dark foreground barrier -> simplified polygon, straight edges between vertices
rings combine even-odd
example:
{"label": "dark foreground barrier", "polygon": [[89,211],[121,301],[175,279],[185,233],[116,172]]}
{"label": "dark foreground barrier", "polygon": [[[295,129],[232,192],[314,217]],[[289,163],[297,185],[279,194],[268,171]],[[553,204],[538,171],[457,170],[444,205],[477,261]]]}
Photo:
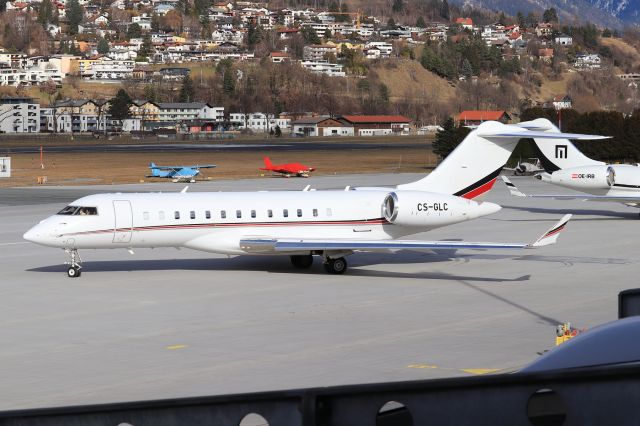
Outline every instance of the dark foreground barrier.
{"label": "dark foreground barrier", "polygon": [[359,385],[222,396],[205,397],[16,411],[0,413],[0,425],[23,426],[106,426],[243,425],[366,426],[453,425],[637,425],[640,421],[640,365],[624,365],[620,366],[524,374],[507,374],[423,381]]}

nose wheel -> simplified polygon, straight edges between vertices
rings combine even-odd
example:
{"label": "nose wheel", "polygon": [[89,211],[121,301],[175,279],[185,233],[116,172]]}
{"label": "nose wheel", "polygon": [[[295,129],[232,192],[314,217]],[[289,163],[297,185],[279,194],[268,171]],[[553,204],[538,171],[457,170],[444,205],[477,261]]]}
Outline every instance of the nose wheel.
{"label": "nose wheel", "polygon": [[64,263],[70,266],[67,271],[68,277],[72,278],[76,278],[81,276],[82,260],[77,250],[78,249],[65,249],[65,251],[70,257],[70,261]]}

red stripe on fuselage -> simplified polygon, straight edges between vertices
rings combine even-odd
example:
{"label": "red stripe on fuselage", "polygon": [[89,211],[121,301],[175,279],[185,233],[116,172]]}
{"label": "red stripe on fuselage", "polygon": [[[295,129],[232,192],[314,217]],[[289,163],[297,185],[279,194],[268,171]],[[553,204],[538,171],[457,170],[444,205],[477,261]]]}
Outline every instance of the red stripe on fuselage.
{"label": "red stripe on fuselage", "polygon": [[129,232],[133,231],[137,232],[146,231],[172,230],[187,229],[217,228],[240,227],[272,227],[295,226],[327,226],[372,225],[384,225],[390,223],[384,219],[372,219],[368,220],[340,221],[325,221],[275,222],[271,223],[267,222],[225,223],[191,224],[159,225],[144,227],[120,228],[116,229],[110,228],[106,229],[65,234],[69,236],[119,232]]}
{"label": "red stripe on fuselage", "polygon": [[489,191],[492,187],[496,181],[496,177],[490,181],[482,185],[477,188],[470,191],[461,196],[467,199],[472,199],[477,197]]}

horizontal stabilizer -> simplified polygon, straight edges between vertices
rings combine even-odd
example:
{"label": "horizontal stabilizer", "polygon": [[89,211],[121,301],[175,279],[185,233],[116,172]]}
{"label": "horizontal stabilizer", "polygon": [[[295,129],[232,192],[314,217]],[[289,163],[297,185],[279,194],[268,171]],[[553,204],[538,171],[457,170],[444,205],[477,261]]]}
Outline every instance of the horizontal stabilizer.
{"label": "horizontal stabilizer", "polygon": [[540,131],[534,131],[527,130],[523,131],[487,133],[478,134],[478,136],[491,139],[494,138],[515,138],[513,137],[524,138],[549,139],[566,139],[589,140],[598,140],[611,138],[608,136],[594,135],[567,133],[559,133]]}

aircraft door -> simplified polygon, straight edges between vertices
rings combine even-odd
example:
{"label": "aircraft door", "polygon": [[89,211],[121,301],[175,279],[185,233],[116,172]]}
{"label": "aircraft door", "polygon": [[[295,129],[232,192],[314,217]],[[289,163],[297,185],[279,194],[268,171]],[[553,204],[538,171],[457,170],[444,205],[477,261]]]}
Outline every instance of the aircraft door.
{"label": "aircraft door", "polygon": [[130,201],[120,200],[113,201],[115,222],[114,225],[114,230],[113,243],[128,243],[131,241],[133,220],[132,214],[132,210]]}

